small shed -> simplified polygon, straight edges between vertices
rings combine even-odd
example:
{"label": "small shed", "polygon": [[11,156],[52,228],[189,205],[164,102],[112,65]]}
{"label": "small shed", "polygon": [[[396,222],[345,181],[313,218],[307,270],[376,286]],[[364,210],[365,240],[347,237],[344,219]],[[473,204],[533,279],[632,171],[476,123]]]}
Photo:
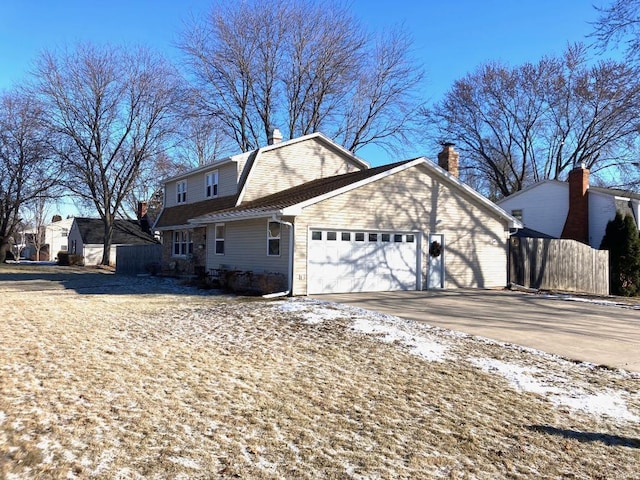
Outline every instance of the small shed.
{"label": "small shed", "polygon": [[[96,265],[101,263],[103,254],[104,236],[104,224],[101,219],[76,217],[72,223],[68,238],[68,252],[84,256],[84,265]],[[143,221],[123,219],[115,219],[110,256],[110,265],[116,265],[116,247],[123,245],[145,245],[158,243],[149,230],[147,222]]]}

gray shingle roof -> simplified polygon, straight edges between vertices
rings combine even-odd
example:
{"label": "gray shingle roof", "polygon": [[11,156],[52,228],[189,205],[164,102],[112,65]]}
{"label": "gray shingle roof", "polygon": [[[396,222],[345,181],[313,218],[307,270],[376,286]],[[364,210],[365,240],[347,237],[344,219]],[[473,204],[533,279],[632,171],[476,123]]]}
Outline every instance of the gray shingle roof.
{"label": "gray shingle roof", "polygon": [[[150,233],[145,231],[137,220],[116,219],[114,222],[114,227],[112,240],[112,244],[142,244],[157,243],[157,241]],[[84,244],[102,244],[104,241],[104,224],[102,220],[93,218],[76,217],[75,222],[78,228]]]}

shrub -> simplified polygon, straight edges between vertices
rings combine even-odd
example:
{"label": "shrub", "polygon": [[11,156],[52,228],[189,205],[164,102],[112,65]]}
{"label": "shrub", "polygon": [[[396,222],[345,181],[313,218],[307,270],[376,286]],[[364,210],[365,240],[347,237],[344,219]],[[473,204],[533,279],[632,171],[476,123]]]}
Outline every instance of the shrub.
{"label": "shrub", "polygon": [[635,296],[640,292],[640,238],[635,222],[631,216],[624,216],[618,212],[613,220],[609,221],[601,244],[600,249],[609,250],[610,272],[610,287],[612,295]]}
{"label": "shrub", "polygon": [[60,251],[57,256],[58,260],[57,262],[60,266],[83,265],[83,256],[75,254],[70,253],[65,251]]}

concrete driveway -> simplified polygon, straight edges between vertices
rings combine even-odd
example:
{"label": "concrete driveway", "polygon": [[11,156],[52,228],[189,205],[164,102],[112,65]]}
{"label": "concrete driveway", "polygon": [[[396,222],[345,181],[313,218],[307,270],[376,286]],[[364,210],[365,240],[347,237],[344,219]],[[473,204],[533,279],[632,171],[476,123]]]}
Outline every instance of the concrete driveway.
{"label": "concrete driveway", "polygon": [[571,359],[583,361],[640,372],[640,310],[611,305],[605,305],[567,300],[517,292],[486,290],[445,290],[441,291],[421,291],[315,295],[317,299],[337,302],[427,323],[436,326],[533,348]]}

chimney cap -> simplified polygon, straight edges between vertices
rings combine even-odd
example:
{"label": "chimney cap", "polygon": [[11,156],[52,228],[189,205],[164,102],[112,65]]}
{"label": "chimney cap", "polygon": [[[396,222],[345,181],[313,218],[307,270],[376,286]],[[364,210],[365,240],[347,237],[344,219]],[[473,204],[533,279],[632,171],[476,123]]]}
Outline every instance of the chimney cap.
{"label": "chimney cap", "polygon": [[442,142],[441,145],[442,146],[446,148],[447,147],[454,147],[455,145],[455,143],[446,141],[444,142]]}

